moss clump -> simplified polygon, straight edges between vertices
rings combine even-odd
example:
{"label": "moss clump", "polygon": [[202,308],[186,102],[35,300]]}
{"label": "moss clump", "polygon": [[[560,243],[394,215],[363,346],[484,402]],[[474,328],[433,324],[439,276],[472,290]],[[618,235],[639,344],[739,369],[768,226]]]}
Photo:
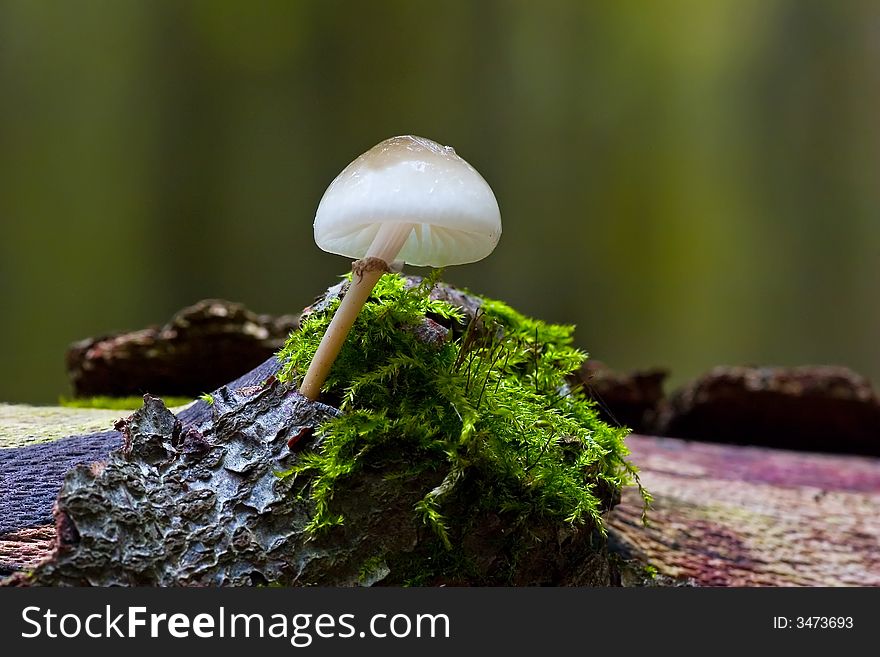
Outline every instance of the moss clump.
{"label": "moss clump", "polygon": [[[524,316],[500,301],[481,299],[481,309],[465,323],[462,309],[429,296],[435,280],[427,279],[413,288],[403,276],[388,274],[380,280],[356,322],[324,386],[326,400],[339,406],[345,414],[318,427],[319,447],[304,454],[288,476],[309,475],[304,490],[316,507],[309,529],[313,533],[345,522],[333,504],[334,490],[341,480],[377,463],[407,463],[406,467],[385,476],[415,476],[430,469],[441,483],[426,492],[413,511],[435,533],[440,549],[431,559],[438,566],[467,569],[452,553],[441,559],[441,553],[457,546],[476,516],[492,513],[515,525],[529,518],[552,519],[604,533],[601,514],[616,500],[622,486],[638,481],[624,442],[628,430],[604,424],[587,398],[571,386],[566,377],[578,368],[587,355],[571,346],[573,327],[549,324]],[[337,298],[322,311],[304,317],[299,331],[292,333],[279,355],[282,365],[280,380],[296,383],[305,371],[338,304]],[[426,317],[452,329],[446,340],[425,340]]]}

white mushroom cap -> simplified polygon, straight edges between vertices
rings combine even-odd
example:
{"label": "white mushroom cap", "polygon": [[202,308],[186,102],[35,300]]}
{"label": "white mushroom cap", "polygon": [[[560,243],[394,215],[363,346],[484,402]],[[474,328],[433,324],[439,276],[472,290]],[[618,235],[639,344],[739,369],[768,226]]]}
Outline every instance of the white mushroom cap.
{"label": "white mushroom cap", "polygon": [[357,259],[365,257],[382,224],[410,224],[414,227],[395,258],[412,265],[437,267],[479,261],[493,251],[501,235],[500,211],[492,190],[479,173],[450,147],[417,136],[397,136],[381,142],[349,164],[329,186],[318,207],[314,224],[315,241],[322,250]]}

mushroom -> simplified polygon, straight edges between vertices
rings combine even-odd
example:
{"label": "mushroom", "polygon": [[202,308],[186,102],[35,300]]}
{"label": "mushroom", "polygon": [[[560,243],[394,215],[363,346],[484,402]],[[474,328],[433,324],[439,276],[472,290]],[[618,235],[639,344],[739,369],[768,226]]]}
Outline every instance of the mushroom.
{"label": "mushroom", "polygon": [[439,267],[478,261],[493,252],[501,233],[500,210],[491,188],[476,170],[450,148],[425,138],[408,135],[390,138],[380,143],[349,164],[329,186],[319,204],[314,223],[315,242],[321,250],[357,259],[352,266],[352,281],[324,335],[300,387],[300,393],[312,400],[316,399],[353,323],[377,282],[395,261],[401,260],[411,265]]}

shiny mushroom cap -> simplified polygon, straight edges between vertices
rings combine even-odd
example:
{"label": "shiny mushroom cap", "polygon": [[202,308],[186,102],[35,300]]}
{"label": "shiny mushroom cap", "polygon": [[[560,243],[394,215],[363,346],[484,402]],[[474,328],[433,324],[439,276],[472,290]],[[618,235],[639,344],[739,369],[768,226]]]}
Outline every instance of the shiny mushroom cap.
{"label": "shiny mushroom cap", "polygon": [[493,251],[501,235],[500,211],[492,190],[479,173],[451,148],[427,139],[409,135],[390,138],[380,143],[349,164],[329,186],[318,207],[314,224],[315,242],[322,250],[356,259],[364,258],[384,224],[410,224],[412,228],[396,258],[412,265],[440,267],[479,261]]}

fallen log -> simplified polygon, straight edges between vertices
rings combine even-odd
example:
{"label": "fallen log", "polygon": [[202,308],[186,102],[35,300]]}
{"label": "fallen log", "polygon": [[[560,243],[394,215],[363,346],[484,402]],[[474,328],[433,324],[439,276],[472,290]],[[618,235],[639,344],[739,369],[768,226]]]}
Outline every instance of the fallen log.
{"label": "fallen log", "polygon": [[[548,434],[536,450],[493,465],[497,448],[504,459],[508,444],[491,447],[491,441],[462,442],[473,465],[446,460],[457,444],[439,435],[425,443],[413,442],[409,434],[378,435],[370,449],[358,456],[357,474],[337,480],[332,493],[333,517],[326,523],[314,477],[295,469],[321,450],[328,436],[314,431],[341,413],[334,406],[304,399],[291,384],[279,381],[278,361],[271,359],[242,378],[173,415],[158,398],[146,396],[143,408],[115,426],[116,431],[77,436],[38,446],[57,465],[56,475],[72,464],[61,456],[75,446],[112,452],[99,460],[87,453],[75,458],[83,462],[67,470],[54,510],[55,538],[50,555],[10,583],[37,585],[243,585],[274,583],[286,585],[425,584],[606,585],[613,579],[607,548],[591,518],[570,522],[525,489],[516,507],[497,496],[520,479],[503,479],[520,467],[522,476],[551,457],[578,477],[593,478],[597,469],[609,467],[586,501],[609,509],[620,494],[606,479],[619,465],[581,459],[580,450],[603,455],[591,436],[588,443],[574,434],[557,442]],[[384,329],[377,334],[398,344],[422,345],[423,355],[444,350],[453,329],[423,315],[421,323],[400,325],[398,338]],[[28,474],[38,455],[11,450],[3,455],[6,482]],[[481,321],[471,317],[481,336],[470,341],[471,349],[495,349],[500,324],[484,331]],[[471,387],[472,399],[489,399],[500,387],[481,381],[482,388]],[[385,293],[411,307],[412,293],[392,284]],[[587,419],[614,441],[622,433]],[[539,342],[524,363],[537,363]],[[564,397],[549,396],[549,402],[568,404]],[[501,391],[521,385],[512,377]],[[467,382],[479,366],[468,363]],[[6,536],[20,534],[22,527],[11,527]],[[534,490],[540,493],[543,479],[536,479]],[[442,517],[432,502],[442,500]],[[535,398],[529,386],[524,398]]]}
{"label": "fallen log", "polygon": [[[535,551],[514,583],[602,584],[789,585],[880,585],[880,525],[880,459],[826,455],[630,435],[628,442],[644,482],[655,497],[648,528],[641,525],[641,501],[634,489],[624,490],[621,503],[606,515],[612,555],[596,549],[593,533],[543,535],[545,551]],[[97,540],[105,529],[109,499],[70,495],[65,502],[86,520],[80,529],[67,523],[63,504],[59,508],[57,529],[51,511],[64,475],[76,465],[79,484],[131,469],[130,455],[154,454],[183,497],[193,491],[192,483],[179,476],[187,470],[201,471],[209,481],[230,464],[221,459],[215,467],[181,467],[185,460],[217,457],[200,439],[224,415],[230,418],[265,407],[273,399],[277,432],[268,450],[282,461],[294,458],[295,437],[312,441],[294,412],[278,413],[278,408],[291,408],[290,392],[268,382],[279,367],[273,358],[216,393],[215,405],[200,400],[170,418],[153,399],[146,403],[151,422],[120,425],[122,432],[110,429],[117,412],[71,409],[38,409],[0,404],[0,574],[33,570],[41,572],[45,583],[165,583],[181,577],[185,583],[259,583],[277,577],[287,583],[397,583],[387,560],[366,556],[371,550],[351,551],[344,567],[328,576],[290,565],[290,552],[272,552],[252,536],[220,537],[208,554],[220,555],[212,566],[191,557],[192,541],[171,532],[179,567],[154,553],[146,571],[105,568],[95,549],[79,551],[84,541]],[[280,524],[287,528],[305,520],[287,496],[278,496]],[[152,526],[182,500],[170,496],[163,504],[150,503]],[[355,512],[362,501],[384,493],[363,487],[351,490]],[[459,297],[471,318],[479,307],[472,298],[447,288],[446,298]],[[265,424],[249,441],[266,452],[268,431]],[[482,537],[471,545],[476,552],[498,550],[498,544]],[[240,503],[243,490],[228,492],[220,511]],[[405,543],[425,530],[417,525],[399,528]],[[196,495],[182,504],[198,516],[200,501]],[[481,583],[492,583],[492,563],[485,563]],[[127,431],[129,454],[107,455],[124,446]],[[361,507],[364,527],[370,527],[369,513]],[[260,477],[252,476],[252,481],[267,481],[265,462]],[[746,426],[737,442],[751,442]],[[400,495],[401,509],[413,500]],[[321,542],[310,541],[309,549],[321,549]],[[169,431],[154,431],[157,422]],[[436,339],[432,328],[424,338]],[[464,583],[435,580],[423,583]],[[104,466],[87,466],[101,460]]]}

